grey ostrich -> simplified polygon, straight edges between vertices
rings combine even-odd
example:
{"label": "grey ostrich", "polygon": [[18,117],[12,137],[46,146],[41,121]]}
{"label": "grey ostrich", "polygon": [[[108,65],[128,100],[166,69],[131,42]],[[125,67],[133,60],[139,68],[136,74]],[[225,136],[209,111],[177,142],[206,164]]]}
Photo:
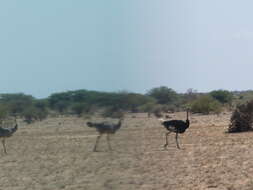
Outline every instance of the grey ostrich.
{"label": "grey ostrich", "polygon": [[169,132],[166,133],[166,142],[164,146],[165,149],[168,145],[168,135],[172,132],[176,133],[175,139],[176,137],[177,148],[180,149],[178,142],[178,133],[183,133],[185,132],[188,127],[189,129],[190,123],[190,122],[188,118],[189,112],[188,108],[187,110],[187,116],[186,121],[180,120],[166,120],[160,119],[162,122],[162,124]]}
{"label": "grey ostrich", "polygon": [[99,141],[103,134],[107,134],[107,141],[109,149],[112,150],[110,143],[110,135],[115,133],[120,128],[122,124],[123,118],[120,118],[120,119],[117,124],[105,122],[87,122],[87,126],[90,127],[96,128],[99,134],[97,137],[95,145],[93,151],[96,152],[97,150],[97,145],[99,142]]}
{"label": "grey ostrich", "polygon": [[5,143],[6,138],[8,138],[12,136],[17,130],[18,129],[18,125],[16,119],[15,120],[15,126],[12,128],[4,128],[0,127],[0,137],[2,140],[3,147],[4,149],[4,153],[7,154]]}

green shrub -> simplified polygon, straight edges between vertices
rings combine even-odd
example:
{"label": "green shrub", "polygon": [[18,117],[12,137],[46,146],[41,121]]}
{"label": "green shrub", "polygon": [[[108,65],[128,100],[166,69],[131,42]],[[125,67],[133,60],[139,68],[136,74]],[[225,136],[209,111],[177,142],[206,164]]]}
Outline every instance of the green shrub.
{"label": "green shrub", "polygon": [[223,104],[228,103],[226,104],[231,104],[233,99],[233,94],[230,92],[226,90],[216,90],[211,92],[210,91],[210,96],[217,100],[218,101]]}
{"label": "green shrub", "polygon": [[220,113],[222,109],[222,107],[220,103],[218,101],[207,95],[205,95],[200,97],[191,104],[191,111],[197,113],[209,114],[211,112],[216,113]]}

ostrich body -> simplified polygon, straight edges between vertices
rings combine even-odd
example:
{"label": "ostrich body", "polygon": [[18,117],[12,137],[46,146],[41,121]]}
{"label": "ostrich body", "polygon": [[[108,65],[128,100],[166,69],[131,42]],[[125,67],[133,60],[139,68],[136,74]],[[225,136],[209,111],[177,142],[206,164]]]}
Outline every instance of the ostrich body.
{"label": "ostrich body", "polygon": [[6,138],[8,138],[12,136],[17,130],[18,129],[18,125],[15,119],[15,126],[12,128],[4,128],[0,127],[0,137],[2,140],[3,147],[4,149],[4,153],[7,154],[5,143]]}
{"label": "ostrich body", "polygon": [[124,119],[120,119],[117,124],[110,123],[106,122],[87,122],[87,126],[90,127],[96,128],[99,134],[97,137],[95,145],[93,151],[96,152],[97,147],[97,143],[98,145],[100,139],[103,134],[107,134],[107,141],[109,149],[112,150],[110,143],[110,135],[115,133],[120,128],[122,124],[122,120]]}
{"label": "ostrich body", "polygon": [[166,142],[164,146],[166,148],[168,145],[168,135],[172,132],[176,133],[175,139],[176,137],[177,148],[180,149],[178,142],[178,135],[179,133],[183,133],[185,132],[188,127],[189,129],[190,122],[188,118],[188,114],[189,112],[187,109],[187,116],[186,121],[180,120],[162,120],[162,124],[169,132],[166,133]]}

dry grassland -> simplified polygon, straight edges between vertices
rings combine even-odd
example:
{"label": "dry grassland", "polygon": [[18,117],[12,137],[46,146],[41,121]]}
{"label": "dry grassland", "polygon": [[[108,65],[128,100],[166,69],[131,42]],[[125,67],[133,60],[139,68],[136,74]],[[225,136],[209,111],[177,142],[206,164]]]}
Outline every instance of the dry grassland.
{"label": "dry grassland", "polygon": [[[92,152],[97,134],[95,130],[86,126],[83,119],[71,117],[59,118],[51,118],[44,121],[28,125],[21,123],[18,131],[7,142],[7,156],[0,150],[0,190],[95,190],[135,190],[139,189],[148,190],[154,189],[181,190],[217,189],[222,190],[253,190],[253,133],[228,134],[224,132],[229,123],[230,113],[219,116],[213,115],[209,116],[191,115],[191,126],[184,134],[180,135],[179,140],[182,150],[177,150],[174,133],[170,135],[168,150],[163,149],[165,130],[155,118],[147,118],[145,114],[137,114],[134,119],[130,114],[125,119],[122,128],[110,139],[114,151],[108,151],[105,137],[102,137],[98,148],[99,152]],[[175,119],[185,119],[185,113],[178,113],[170,115]]]}

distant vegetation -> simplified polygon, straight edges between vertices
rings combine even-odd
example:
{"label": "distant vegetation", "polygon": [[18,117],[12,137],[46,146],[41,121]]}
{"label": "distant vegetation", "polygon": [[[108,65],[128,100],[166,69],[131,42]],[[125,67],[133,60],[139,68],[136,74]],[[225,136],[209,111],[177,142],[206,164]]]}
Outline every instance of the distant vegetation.
{"label": "distant vegetation", "polygon": [[232,109],[252,99],[253,99],[253,91],[237,92],[239,91],[232,92],[225,90],[217,90],[207,93],[198,93],[195,89],[190,89],[185,93],[178,93],[172,89],[165,86],[150,89],[146,94],[142,94],[124,91],[120,92],[103,92],[84,90],[80,90],[55,93],[44,99],[37,99],[32,96],[21,93],[13,94],[0,94],[0,122],[8,116],[17,116],[22,118],[28,123],[45,119],[48,115],[62,115],[62,114],[82,116],[88,116],[95,113],[107,117],[121,117],[123,112],[130,112],[134,113],[139,112],[146,112],[150,116],[153,114],[157,116],[162,116],[163,113],[184,110],[187,108],[191,108],[192,112],[205,114],[214,113],[218,114],[223,110]]}
{"label": "distant vegetation", "polygon": [[218,101],[222,104],[224,105],[225,104],[231,105],[233,100],[233,93],[226,90],[217,90],[210,92],[210,96],[217,100]]}
{"label": "distant vegetation", "polygon": [[197,113],[201,113],[205,114],[214,113],[219,114],[222,110],[222,106],[220,102],[212,97],[213,96],[208,95],[204,95],[197,98],[197,99],[192,102],[190,108],[191,106],[191,111]]}

